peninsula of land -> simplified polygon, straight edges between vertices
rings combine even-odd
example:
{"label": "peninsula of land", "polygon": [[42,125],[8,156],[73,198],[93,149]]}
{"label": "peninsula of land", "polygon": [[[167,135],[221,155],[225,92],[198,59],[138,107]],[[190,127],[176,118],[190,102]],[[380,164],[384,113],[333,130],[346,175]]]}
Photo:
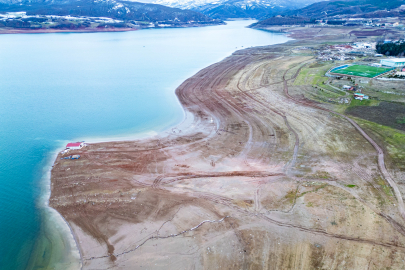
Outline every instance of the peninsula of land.
{"label": "peninsula of land", "polygon": [[[200,71],[177,88],[176,93],[187,115],[183,123],[157,136],[141,140],[94,143],[58,156],[52,169],[50,206],[54,208],[66,219],[73,231],[82,256],[83,269],[398,269],[404,268],[405,242],[405,214],[403,201],[405,170],[403,166],[405,133],[398,129],[383,126],[358,115],[350,115],[357,101],[350,105],[345,102],[351,96],[335,85],[346,79],[332,79],[323,76],[334,63],[317,59],[318,54],[326,51],[324,41],[332,39],[329,32],[280,45],[240,50],[227,58]],[[394,96],[397,103],[404,103],[403,81],[391,81],[391,94],[376,92],[378,103],[368,104],[375,109]],[[352,42],[354,38],[342,32],[332,40],[336,43]],[[366,92],[382,82],[371,78],[364,87]],[[81,156],[79,160],[60,159],[72,154]]]}

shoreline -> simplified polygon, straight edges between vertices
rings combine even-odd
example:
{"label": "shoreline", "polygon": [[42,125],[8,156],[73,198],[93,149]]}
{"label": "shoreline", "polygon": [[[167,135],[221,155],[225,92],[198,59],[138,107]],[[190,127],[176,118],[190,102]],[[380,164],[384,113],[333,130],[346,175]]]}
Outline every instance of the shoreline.
{"label": "shoreline", "polygon": [[[193,120],[193,116],[191,113],[184,111],[184,115],[182,120],[179,123],[167,126],[157,131],[154,130],[148,131],[125,135],[120,136],[120,135],[109,137],[104,137],[96,138],[94,137],[84,138],[86,143],[94,144],[97,143],[121,142],[139,140],[150,139],[166,135],[171,132],[168,131],[175,129],[186,126],[189,122]],[[79,139],[75,141],[80,141]]]}
{"label": "shoreline", "polygon": [[[62,215],[55,209],[49,205],[49,200],[51,196],[51,172],[55,162],[59,154],[64,148],[62,146],[51,153],[49,157],[49,160],[44,167],[45,172],[40,183],[42,196],[40,196],[37,202],[37,207],[41,210],[42,214],[46,220],[45,222],[55,221],[61,227],[64,232],[59,231],[60,235],[69,241],[70,248],[70,252],[66,253],[62,251],[62,255],[66,255],[72,258],[67,261],[73,262],[70,260],[76,257],[75,251],[77,251],[79,256],[78,260],[81,270],[83,266],[82,259],[82,252],[79,241],[77,239],[70,225]],[[72,270],[77,268],[74,266],[72,266]]]}
{"label": "shoreline", "polygon": [[[49,200],[51,196],[51,171],[61,151],[62,151],[66,148],[62,146],[55,150],[52,154],[44,168],[46,172],[41,183],[41,189],[45,191],[44,195],[38,201],[39,208],[42,208],[44,212],[49,209],[52,213],[44,213],[52,218],[58,223],[63,226],[67,226],[69,233],[64,235],[69,239],[74,241],[75,247],[79,254],[79,259],[80,269],[83,269],[83,254],[81,245],[73,229],[67,220],[56,209],[49,205]],[[149,130],[151,131],[138,132],[131,134],[120,135],[109,137],[96,138],[92,137],[86,138],[86,137],[71,141],[79,141],[84,138],[86,143],[101,143],[139,140],[144,139],[152,138],[164,135],[166,133],[171,129],[182,127],[189,124],[190,121],[193,121],[193,114],[184,110],[184,107],[180,104],[179,100],[177,100],[183,111],[182,119],[177,123],[172,125],[161,127],[160,131]],[[70,254],[74,254],[74,250],[71,251]],[[69,141],[67,141],[62,143],[64,145]],[[49,222],[49,218],[47,222]]]}
{"label": "shoreline", "polygon": [[[44,177],[41,189],[46,190],[45,196],[40,198],[38,203],[45,212],[48,208],[52,213],[50,217],[54,218],[59,224],[68,228],[70,233],[66,235],[68,239],[70,239],[74,241],[76,249],[79,254],[80,269],[83,269],[83,254],[82,247],[72,227],[66,219],[56,209],[49,205],[49,201],[51,194],[51,171],[59,155],[65,148],[62,146],[55,150],[44,168],[48,168]],[[194,119],[194,115],[183,107],[178,98],[177,101],[182,108],[183,114],[182,118],[178,123],[162,127],[156,131],[152,130],[130,134],[119,135],[110,137],[105,137],[95,138],[93,137],[77,139],[73,139],[72,141],[80,141],[84,139],[86,143],[107,143],[150,139],[153,138],[165,135],[174,129],[184,128],[191,125]],[[65,144],[69,141],[67,141],[62,144]],[[174,95],[175,91],[173,91]]]}
{"label": "shoreline", "polygon": [[[189,129],[194,127],[193,123],[195,119],[195,114],[191,111],[187,110],[177,93],[178,86],[172,93],[176,95],[177,101],[183,110],[183,115],[182,119],[179,123],[162,128],[161,130],[157,132],[152,130],[143,132],[138,132],[131,134],[121,136],[119,135],[111,137],[93,138],[95,137],[86,138],[86,137],[71,141],[80,141],[84,139],[86,143],[94,144],[105,143],[122,142],[138,140],[146,140],[165,136],[175,129],[180,130]],[[54,210],[57,217],[61,218],[61,222],[69,228],[71,238],[74,242],[80,257],[80,269],[83,269],[83,248],[72,227],[62,214],[56,209],[49,205],[49,201],[51,196],[51,187],[52,183],[51,178],[51,172],[60,153],[64,148],[63,147],[56,149],[52,156],[51,163],[45,166],[49,168],[46,179],[46,185],[48,188],[48,194],[45,207],[49,207],[50,209]],[[219,125],[219,120],[212,116],[211,123],[213,120],[218,130]],[[283,43],[270,45],[271,46],[275,46],[296,41],[294,40],[290,40]],[[242,50],[237,50],[224,58],[225,59],[229,58],[235,53]],[[202,69],[202,70],[216,64],[224,60],[220,60],[220,61],[212,64]],[[264,46],[256,46],[258,48]],[[248,49],[242,49],[243,51]]]}
{"label": "shoreline", "polygon": [[112,32],[128,32],[141,30],[156,29],[164,29],[183,28],[187,28],[204,27],[213,26],[226,25],[226,21],[222,23],[214,24],[198,24],[179,26],[166,27],[162,27],[128,28],[130,27],[124,28],[102,28],[74,29],[48,29],[50,28],[44,29],[21,29],[21,30],[13,28],[14,29],[0,29],[0,34],[33,34],[56,33],[89,33]]}
{"label": "shoreline", "polygon": [[[176,95],[177,100],[183,111],[183,118],[179,123],[172,125],[166,127],[157,132],[152,130],[143,132],[138,132],[131,134],[120,136],[120,135],[109,137],[96,138],[92,137],[86,138],[86,137],[71,141],[79,141],[83,140],[87,143],[92,144],[97,144],[134,141],[142,140],[142,141],[165,137],[169,134],[172,135],[173,129],[181,130],[186,129],[194,129],[196,117],[194,110],[188,110],[179,95],[178,90],[188,79],[181,84],[181,85],[177,87],[173,93]],[[80,255],[80,269],[84,269],[83,268],[85,258],[83,254],[84,247],[81,244],[73,228],[61,213],[53,207],[49,205],[49,196],[47,207],[52,208],[69,228],[71,238],[73,239]],[[201,69],[190,77],[193,77],[200,72],[213,66],[219,64],[227,59],[232,57],[239,52],[264,48],[275,47],[286,45],[291,45],[300,40],[291,39],[283,43],[247,48],[235,51],[221,60]],[[213,115],[211,115],[210,123],[214,122],[217,130],[219,129],[220,124],[220,120]],[[51,173],[54,163],[50,165],[49,176],[49,193],[51,196]],[[63,149],[62,147],[54,152],[55,156],[55,163],[58,159],[59,155]],[[284,32],[277,32],[277,34],[288,34]],[[183,132],[183,135],[187,134],[187,132]],[[260,31],[265,29],[256,29]],[[196,121],[202,121],[200,119]]]}
{"label": "shoreline", "polygon": [[[45,158],[40,158],[43,160],[38,168],[38,172],[39,172],[36,177],[35,186],[36,190],[39,190],[39,184],[41,177],[42,179],[42,175],[41,171],[43,171],[44,164],[47,163],[48,156],[55,148],[60,146],[60,140],[56,140],[61,136],[57,136],[56,138],[52,137],[51,140],[47,140],[47,145],[51,147],[46,147],[49,149],[51,149],[51,151],[45,151],[41,156]],[[192,70],[192,74],[188,74],[184,75],[181,77],[181,82],[182,82],[187,78],[188,78],[192,75],[197,71],[198,71],[203,67],[207,66],[207,64],[203,64],[201,67],[201,63],[199,66],[194,64],[193,66],[199,67],[197,69],[191,69]],[[104,138],[102,138],[102,142],[106,140],[106,137],[108,141],[113,141],[130,139],[134,139],[135,138],[122,137],[118,136],[120,137],[108,138],[112,136],[104,136]],[[231,48],[227,50],[225,54],[223,53],[219,55],[221,55],[220,58],[222,59],[224,55],[228,55],[231,54],[236,46],[231,46],[233,45],[229,46],[227,46]],[[52,226],[49,226],[52,224],[49,224],[47,229],[44,229],[40,232],[42,236],[51,236],[51,234],[50,233],[45,235],[46,230],[48,230],[52,229]],[[119,131],[118,133],[114,132],[114,129],[110,128],[110,129],[106,131],[114,135],[115,137],[115,134],[120,134],[123,133]],[[175,84],[176,87],[171,87],[164,93],[169,92],[173,92],[173,90],[178,86],[176,85]],[[190,29],[185,29],[180,31],[181,32],[182,32],[186,31],[187,33],[191,31],[191,32],[195,31]],[[37,136],[35,136],[35,140],[37,140],[44,139],[44,138]],[[47,239],[42,240],[40,242],[50,243]],[[172,98],[170,98],[170,100],[175,99],[177,103],[178,99],[177,98],[172,96]],[[240,45],[245,45],[245,43],[239,43],[239,41],[237,45],[240,47]],[[148,121],[147,123],[148,125],[152,125],[154,124],[150,121]],[[39,195],[34,197],[38,197],[37,198],[43,194],[41,193],[40,195],[38,191],[37,193],[35,193]],[[41,215],[42,210],[41,212],[38,208],[38,214]],[[99,136],[100,132],[93,133]],[[212,58],[210,58],[212,63],[213,62],[217,62],[217,60],[213,61],[212,60]],[[181,107],[182,109],[178,109],[178,111],[183,111],[183,109],[181,105]],[[49,223],[53,223],[53,219],[54,221],[53,217]],[[199,32],[200,31],[204,29],[197,30],[199,29],[194,29]],[[90,140],[91,141],[96,141],[92,138],[88,140]],[[41,252],[40,251],[36,253],[40,255],[41,255]],[[182,114],[181,113],[175,114],[178,115],[182,116]],[[208,33],[209,32],[211,32],[211,29],[208,29]],[[214,57],[214,59],[218,59],[219,61],[218,57]],[[34,205],[34,201],[30,204],[33,205]],[[100,140],[101,142],[100,138],[97,138],[99,142]],[[154,34],[152,32],[148,31],[149,33]],[[130,118],[134,117],[130,115],[129,115]],[[73,138],[78,138],[75,136],[73,136]],[[167,122],[173,122],[171,121],[164,121]],[[166,132],[170,132],[170,127],[169,130]],[[265,34],[261,34],[262,37]],[[9,36],[9,38],[12,38],[12,36]],[[188,67],[186,70],[190,70]],[[80,132],[75,134],[79,134],[80,136]],[[125,132],[126,135],[129,134]],[[207,31],[204,30],[204,32],[207,32]],[[177,80],[178,83],[180,80]],[[120,129],[123,130],[125,131],[125,129]],[[35,250],[31,251],[34,252],[35,252]],[[172,113],[169,115],[173,115]],[[40,257],[40,259],[38,261],[42,259]],[[240,40],[240,37],[239,39],[236,40]],[[53,35],[53,36],[57,37],[54,35]],[[279,38],[276,39],[279,40]],[[255,44],[255,42],[252,43]],[[169,103],[172,104],[172,103],[173,102]],[[177,105],[176,108],[178,108]],[[67,132],[64,133],[67,134]],[[59,220],[59,219],[60,218],[56,219]],[[236,24],[239,25],[241,24]],[[27,38],[29,37],[28,35]],[[262,42],[265,43],[267,42]],[[247,47],[249,46],[244,46]],[[157,134],[152,134],[155,135]],[[63,141],[62,144],[64,143]],[[41,207],[42,209],[42,204]]]}
{"label": "shoreline", "polygon": [[[121,136],[117,137],[108,137],[101,139],[93,139],[89,138],[89,143],[108,143],[124,141],[133,140],[149,139],[163,135],[171,129],[173,129],[189,125],[191,126],[190,121],[193,121],[194,117],[193,114],[187,111],[182,107],[184,112],[183,119],[180,123],[171,126],[166,128],[159,132],[152,131],[148,132],[135,133],[135,134],[122,137]],[[49,177],[49,186],[48,184],[49,191],[49,195],[47,200],[47,204],[46,206],[54,210],[57,215],[63,220],[63,224],[69,228],[71,238],[73,239],[80,257],[80,269],[83,269],[83,256],[82,247],[73,229],[67,220],[54,208],[49,205],[49,200],[51,193],[51,172],[54,163],[50,164]],[[57,160],[58,155],[63,149],[61,148],[55,152],[54,160]]]}
{"label": "shoreline", "polygon": [[[183,119],[177,124],[172,125],[162,129],[158,132],[154,131],[148,131],[121,136],[119,135],[110,137],[94,138],[94,137],[78,139],[75,141],[80,141],[84,139],[86,143],[94,144],[107,143],[122,142],[142,140],[149,140],[155,138],[164,137],[170,134],[170,130],[177,129],[192,128],[196,125],[192,124],[196,117],[195,112],[188,110],[179,95],[177,89],[189,79],[187,79],[172,92],[176,95],[177,101],[182,109],[183,113]],[[201,69],[191,76],[191,78],[200,72],[212,66],[216,65],[233,56],[238,52],[250,50],[288,45],[291,46],[300,40],[292,38],[291,39],[283,43],[262,46],[258,46],[237,50],[232,53],[221,60]],[[80,255],[80,259],[81,269],[83,269],[83,248],[72,227],[59,211],[49,205],[49,199],[47,206],[55,210],[69,228],[71,235],[75,242]],[[214,121],[217,131],[220,125],[220,120],[211,115],[211,121]],[[288,32],[281,32],[274,31],[274,33],[281,34],[288,36]],[[57,158],[61,150],[55,152]],[[273,32],[265,29],[256,29],[259,30]],[[51,177],[49,177],[50,184],[51,184]],[[51,195],[50,185],[49,186],[49,191]],[[55,166],[51,165],[51,170]]]}
{"label": "shoreline", "polygon": [[[137,133],[130,135],[96,138],[84,138],[86,143],[93,144],[103,144],[107,143],[135,141],[142,140],[142,141],[165,137],[169,134],[172,135],[170,130],[176,129],[180,130],[187,129],[193,129],[195,126],[196,115],[194,110],[189,111],[183,102],[185,101],[181,99],[177,90],[182,86],[180,84],[174,92],[181,107],[184,113],[183,120],[178,123],[163,129],[158,132],[153,131]],[[232,57],[239,52],[271,47],[276,47],[288,44],[291,45],[299,40],[292,39],[283,43],[264,46],[258,46],[235,51],[223,59],[202,69],[192,76],[193,77],[200,72],[213,66],[219,64],[227,59]],[[73,228],[60,212],[51,206],[47,205],[51,208],[54,209],[63,220],[69,228],[71,235],[77,246],[80,256],[81,269],[83,269],[83,261],[85,258],[82,251],[84,248],[78,240]],[[221,122],[212,114],[210,122],[214,121],[217,131]],[[61,149],[56,152],[57,158],[61,150]],[[279,34],[287,34],[285,33],[279,32]],[[201,119],[196,120],[201,122]],[[55,166],[51,166],[52,169]],[[215,135],[214,131],[213,135]]]}
{"label": "shoreline", "polygon": [[14,29],[6,30],[0,29],[0,34],[33,34],[54,33],[88,33],[109,32],[124,32],[141,30],[142,29],[128,28],[121,28],[123,29],[115,28],[109,28],[107,29],[85,29],[71,30],[65,29],[67,30],[59,29],[61,30],[55,29],[44,29],[32,30],[26,29],[22,30]]}
{"label": "shoreline", "polygon": [[[83,249],[72,227],[69,223],[58,210],[49,205],[49,200],[51,196],[51,171],[61,151],[62,151],[66,148],[61,147],[56,150],[53,153],[49,163],[44,167],[48,169],[44,177],[44,186],[42,189],[46,190],[45,196],[39,200],[42,207],[46,212],[46,208],[49,208],[54,216],[52,216],[59,224],[68,228],[70,233],[66,235],[68,239],[72,239],[75,244],[76,249],[79,254],[80,269],[83,269]],[[131,135],[118,136],[98,138],[85,138],[87,142],[92,144],[99,143],[104,143],[121,142],[139,140],[145,140],[167,135],[171,131],[169,130],[191,127],[194,119],[194,114],[188,111],[180,104],[183,109],[183,118],[179,123],[162,128],[159,132],[153,131],[138,132]],[[79,139],[75,141],[81,141]],[[74,252],[69,253],[73,254]]]}
{"label": "shoreline", "polygon": [[[145,139],[149,139],[167,135],[174,129],[183,129],[191,126],[191,124],[194,120],[194,115],[185,109],[181,102],[176,94],[176,100],[181,108],[183,113],[183,115],[176,124],[166,125],[159,127],[157,131],[153,130],[131,133],[120,135],[113,136],[93,137],[82,137],[78,139],[74,139],[70,141],[85,141],[91,143],[115,142],[124,141]],[[49,206],[49,199],[51,191],[51,177],[49,173],[49,182],[45,183],[49,191],[48,200],[47,206],[56,212],[60,219],[62,217],[62,222],[68,226],[71,236],[75,242],[78,251],[80,255],[80,264],[83,265],[82,258],[82,248],[78,239],[72,227],[66,219],[61,214],[61,213],[51,206]],[[63,146],[54,151],[54,156],[53,160],[55,161],[57,156],[63,150]],[[48,164],[49,171],[51,171],[53,167],[52,164]],[[179,86],[178,85],[174,87],[174,90]],[[226,57],[230,57],[232,53]],[[195,71],[199,73],[199,70]],[[174,95],[175,91],[172,91]],[[212,65],[216,63],[210,64]]]}

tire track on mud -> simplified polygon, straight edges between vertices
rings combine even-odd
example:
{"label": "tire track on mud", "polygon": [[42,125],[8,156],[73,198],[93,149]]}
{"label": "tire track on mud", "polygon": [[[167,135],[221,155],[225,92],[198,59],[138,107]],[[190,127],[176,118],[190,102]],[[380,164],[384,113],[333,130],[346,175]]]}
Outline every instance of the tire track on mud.
{"label": "tire track on mud", "polygon": [[[269,110],[283,118],[284,121],[287,127],[294,136],[295,137],[295,141],[292,159],[291,159],[289,163],[287,163],[284,169],[284,170],[287,175],[289,171],[294,165],[298,154],[299,144],[299,137],[297,132],[293,129],[289,123],[287,118],[284,112],[273,109],[275,108],[270,108],[260,100],[256,98],[251,94],[246,92],[240,85],[241,79],[248,71],[245,71],[240,77],[237,84],[237,87],[241,94],[255,101],[264,107],[262,107],[265,111]],[[248,91],[256,90],[261,88],[260,86],[259,88],[253,89],[249,89]],[[260,66],[256,68],[257,70]]]}
{"label": "tire track on mud", "polygon": [[[287,97],[299,103],[318,109],[334,113],[343,117],[351,123],[361,134],[364,137],[373,145],[379,155],[379,166],[380,170],[384,176],[393,188],[395,190],[396,196],[399,202],[402,202],[400,209],[401,216],[405,219],[405,214],[402,197],[400,194],[399,190],[395,183],[389,175],[385,167],[384,160],[384,154],[381,148],[351,119],[346,116],[310,103],[294,99],[288,92],[288,87],[287,82],[290,81],[295,80],[302,69],[307,63],[302,64],[291,78],[287,79],[285,77],[287,73],[290,69],[285,72],[283,76],[283,81],[281,81],[273,84],[284,83],[284,91]],[[261,87],[244,91],[240,85],[243,74],[241,75],[238,81],[237,88],[242,94],[262,105],[265,109],[269,109],[283,118],[288,128],[295,135],[296,141],[294,149],[293,157],[286,172],[294,165],[298,153],[299,141],[298,134],[294,131],[288,122],[287,118],[283,112],[280,112],[268,107],[260,100],[256,98],[246,91],[259,90]],[[350,237],[342,235],[337,235],[329,234],[322,230],[311,229],[291,224],[279,222],[266,217],[267,220],[280,226],[283,226],[296,228],[306,232],[310,232],[336,238],[367,243],[380,245],[390,247],[397,246],[386,243],[382,244],[371,240],[363,239],[359,239],[354,237]],[[398,232],[404,235],[405,230],[403,226],[386,214],[379,212],[375,212],[392,225]],[[255,72],[258,67],[252,72]],[[243,73],[246,74],[248,70]]]}
{"label": "tire track on mud", "polygon": [[[395,243],[379,242],[374,240],[357,237],[337,234],[329,233],[325,230],[321,229],[308,228],[303,226],[298,225],[273,219],[261,213],[251,212],[247,210],[240,208],[228,201],[218,200],[220,199],[216,199],[204,198],[213,201],[213,202],[225,205],[235,210],[240,213],[254,218],[258,218],[280,227],[296,229],[300,231],[312,234],[319,235],[331,238],[335,238],[355,242],[381,246],[389,248],[397,248],[401,249],[405,251],[405,247],[398,245]],[[393,221],[396,226],[395,227],[402,226],[395,221]],[[233,217],[229,218],[237,219]],[[400,228],[401,231],[404,228]],[[390,217],[387,218],[390,219]]]}
{"label": "tire track on mud", "polygon": [[[161,175],[156,178],[153,183],[152,188],[158,189],[160,184],[165,184],[172,183],[172,182],[190,179],[200,178],[204,178],[227,177],[264,177],[281,176],[285,175],[281,173],[271,173],[264,171],[230,171],[228,172],[223,172],[199,173],[187,173],[173,174]],[[175,178],[173,179],[167,180],[162,183],[164,178]]]}
{"label": "tire track on mud", "polygon": [[[347,120],[376,150],[378,155],[378,164],[380,171],[393,190],[395,195],[397,199],[399,213],[405,222],[405,207],[402,196],[398,187],[395,182],[390,175],[386,168],[384,158],[384,153],[382,149],[362,128],[353,120],[345,115],[322,107],[314,104],[310,102],[302,100],[298,100],[291,96],[288,91],[288,81],[283,76],[284,82],[284,92],[286,96],[295,102],[301,104],[328,112],[339,116]],[[295,79],[297,77],[303,66],[298,69],[296,73],[291,79]]]}
{"label": "tire track on mud", "polygon": [[[312,234],[324,236],[329,238],[333,238],[362,243],[381,246],[389,248],[397,248],[401,249],[405,251],[405,247],[397,244],[396,243],[380,242],[374,240],[363,238],[338,234],[328,233],[327,230],[310,228],[290,223],[277,220],[269,217],[261,213],[251,212],[245,209],[239,207],[232,203],[232,200],[217,195],[206,193],[207,194],[197,193],[193,194],[199,198],[211,201],[214,203],[222,204],[244,215],[255,218],[258,218],[280,227],[296,229],[300,231]],[[404,229],[395,221],[393,221],[394,225],[393,225],[399,232]],[[229,218],[237,219],[236,217],[229,216]],[[387,217],[387,221],[393,218]],[[383,218],[387,216],[382,215]]]}
{"label": "tire track on mud", "polygon": [[[225,89],[227,80],[249,64],[263,59],[241,56],[235,61],[228,60],[224,66],[214,65],[200,74],[200,78],[186,81],[176,92],[185,109],[194,114],[200,121],[197,125],[205,121],[198,113],[203,111],[214,118],[217,124],[217,131],[223,121],[227,123],[226,118],[230,115],[235,118],[241,119],[248,124],[250,133],[248,142],[241,152],[246,153],[250,151],[254,132],[261,132],[260,128],[253,131],[252,125],[264,125],[265,123],[261,117],[257,116],[256,112],[248,113],[240,103],[236,96],[220,90]],[[197,229],[206,223],[217,223],[222,222],[227,218],[237,219],[243,222],[243,217],[260,219],[275,226],[289,228],[316,235],[396,249],[405,250],[404,246],[400,246],[394,242],[379,242],[375,240],[330,233],[323,229],[310,228],[287,222],[278,219],[274,216],[268,216],[258,211],[260,207],[259,201],[261,185],[258,185],[256,192],[256,204],[253,211],[238,206],[233,199],[212,193],[199,192],[189,193],[195,197],[217,204],[224,205],[229,209],[239,213],[238,217],[226,216],[218,220],[205,220],[196,226],[184,231],[175,234],[164,236],[159,236],[159,229],[156,235],[146,235],[147,238],[139,239],[134,243],[141,243],[134,248],[118,253],[110,253],[104,256],[87,258],[83,260],[88,260],[117,257],[134,251],[141,247],[149,241],[179,236]],[[162,185],[181,180],[200,178],[229,177],[259,177],[280,176],[285,175],[260,171],[250,171],[250,176],[243,171],[213,173],[209,172],[176,174],[161,174],[156,177],[157,171],[152,185],[133,180],[140,185],[160,189]],[[246,70],[238,80],[236,93],[255,103],[266,112],[272,112],[282,117],[287,127],[295,136],[295,144],[292,158],[285,168],[286,173],[293,167],[299,150],[299,136],[290,125],[285,113],[269,107],[257,93],[249,93],[262,87],[246,90],[246,78],[242,79],[243,75],[248,74]],[[226,136],[218,137],[214,131],[203,139],[185,144],[180,146],[188,146],[192,144],[202,144],[204,140],[214,139],[222,141],[232,137]],[[296,73],[289,79],[284,78],[288,71],[284,73],[283,81],[273,83],[276,84],[283,83],[287,97],[299,103],[306,103],[297,101],[289,95],[287,82],[296,78],[302,68],[301,66]],[[169,149],[180,148],[178,145],[161,147],[160,142],[157,149],[144,149],[136,151],[130,151],[128,153],[144,151],[164,151]],[[399,231],[405,229],[399,223],[384,213],[378,214],[387,220]],[[296,197],[290,211],[294,212]],[[318,109],[326,110],[318,106],[311,106]],[[238,228],[234,228],[235,232],[242,232]],[[248,87],[254,84],[247,84]],[[253,73],[257,72],[257,67]],[[385,156],[382,154],[383,161]],[[164,226],[164,222],[160,228]]]}

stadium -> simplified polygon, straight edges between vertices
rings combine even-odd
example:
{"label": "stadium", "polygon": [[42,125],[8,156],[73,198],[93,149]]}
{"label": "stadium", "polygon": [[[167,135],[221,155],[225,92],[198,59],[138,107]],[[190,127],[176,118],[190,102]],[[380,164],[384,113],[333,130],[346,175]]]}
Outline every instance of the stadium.
{"label": "stadium", "polygon": [[329,74],[330,73],[335,75],[352,76],[362,77],[373,78],[377,76],[381,75],[394,69],[394,68],[377,67],[373,66],[363,65],[353,64],[355,65],[350,65],[340,66],[330,70]]}

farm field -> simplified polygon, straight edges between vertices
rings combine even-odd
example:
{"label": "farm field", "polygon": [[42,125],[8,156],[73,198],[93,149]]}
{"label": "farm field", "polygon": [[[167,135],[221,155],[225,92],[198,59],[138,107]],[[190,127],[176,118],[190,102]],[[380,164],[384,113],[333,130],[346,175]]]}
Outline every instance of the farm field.
{"label": "farm field", "polygon": [[348,75],[364,77],[372,78],[379,75],[391,70],[391,68],[375,67],[363,65],[353,65],[340,69],[332,71],[334,73]]}

